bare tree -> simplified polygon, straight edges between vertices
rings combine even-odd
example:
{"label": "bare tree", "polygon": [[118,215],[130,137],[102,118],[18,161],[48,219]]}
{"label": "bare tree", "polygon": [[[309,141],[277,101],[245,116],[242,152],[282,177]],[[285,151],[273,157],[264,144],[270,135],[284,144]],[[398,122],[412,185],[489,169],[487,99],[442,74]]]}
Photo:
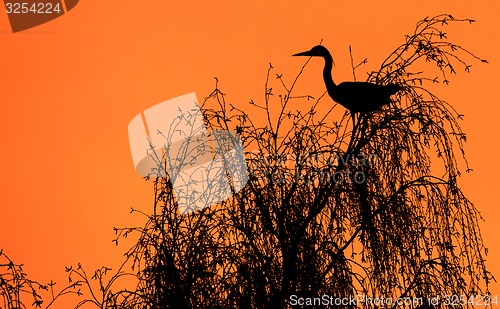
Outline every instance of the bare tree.
{"label": "bare tree", "polygon": [[[448,41],[442,29],[450,22],[474,22],[442,15],[420,21],[414,33],[385,60],[378,71],[370,73],[367,80],[378,84],[397,83],[404,89],[390,106],[360,118],[358,123],[350,127],[348,113],[339,118],[334,104],[327,113],[318,114],[318,104],[328,104],[322,95],[315,99],[309,95],[295,95],[294,89],[307,63],[289,85],[280,74],[273,79],[273,67],[269,66],[263,101],[249,103],[260,114],[252,116],[247,108],[228,103],[218,87],[207,98],[204,104],[205,121],[212,130],[236,130],[244,141],[250,180],[244,190],[218,205],[185,215],[178,212],[168,175],[155,179],[155,211],[141,231],[141,239],[131,253],[142,266],[140,278],[149,308],[284,308],[293,304],[292,294],[303,299],[331,295],[331,301],[365,296],[357,305],[376,307],[370,300],[385,298],[394,301],[386,307],[470,307],[474,304],[490,305],[494,299],[489,295],[488,284],[492,278],[484,264],[486,252],[479,231],[480,214],[458,187],[460,160],[468,170],[463,148],[466,137],[458,125],[462,116],[449,104],[426,89],[427,83],[448,83],[447,75],[454,74],[459,66],[469,72],[468,58],[486,62],[465,49]],[[436,66],[441,76],[435,78],[415,68],[425,61]],[[261,126],[252,119],[266,117],[267,123]],[[439,303],[429,303],[429,298],[440,296]],[[413,304],[396,302],[411,297]]]}
{"label": "bare tree", "polygon": [[[152,154],[158,165],[153,177],[155,200],[153,214],[142,213],[148,221],[144,226],[116,230],[118,239],[135,232],[140,239],[126,254],[126,262],[138,279],[137,290],[110,292],[114,281],[125,273],[121,268],[107,283],[102,281],[107,269],[95,274],[103,297],[85,298],[100,308],[283,308],[310,302],[317,307],[371,307],[410,308],[491,306],[496,300],[487,287],[493,278],[485,266],[486,250],[479,231],[480,214],[462,192],[458,183],[461,167],[469,170],[464,151],[465,135],[458,124],[462,117],[452,106],[428,90],[429,83],[448,83],[447,76],[461,66],[467,72],[470,68],[469,60],[485,61],[463,48],[448,41],[443,29],[449,23],[474,21],[456,19],[446,14],[419,21],[414,32],[383,62],[379,70],[368,75],[368,81],[379,84],[396,83],[402,87],[395,101],[381,110],[361,116],[355,124],[350,122],[350,115],[321,95],[296,94],[295,88],[307,66],[307,61],[291,83],[269,66],[263,100],[250,101],[249,106],[232,105],[218,87],[207,97],[203,105],[205,123],[212,131],[233,130],[243,139],[249,180],[245,188],[223,202],[194,212],[180,213],[173,189],[171,175],[159,172],[169,165],[169,158]],[[83,269],[69,270],[84,285],[90,287],[91,283]],[[418,70],[425,62],[437,68],[438,78]],[[320,104],[330,105],[330,109],[322,114],[318,112]],[[352,60],[353,75],[358,66]]]}

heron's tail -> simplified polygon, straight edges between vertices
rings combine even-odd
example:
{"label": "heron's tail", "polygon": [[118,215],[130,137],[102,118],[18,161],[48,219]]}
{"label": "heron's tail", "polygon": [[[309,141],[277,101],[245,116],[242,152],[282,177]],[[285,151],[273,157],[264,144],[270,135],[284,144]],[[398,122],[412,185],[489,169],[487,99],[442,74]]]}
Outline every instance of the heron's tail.
{"label": "heron's tail", "polygon": [[385,85],[384,90],[385,88],[386,92],[389,96],[394,94],[401,90],[403,88],[400,85],[396,84],[387,84],[389,85]]}

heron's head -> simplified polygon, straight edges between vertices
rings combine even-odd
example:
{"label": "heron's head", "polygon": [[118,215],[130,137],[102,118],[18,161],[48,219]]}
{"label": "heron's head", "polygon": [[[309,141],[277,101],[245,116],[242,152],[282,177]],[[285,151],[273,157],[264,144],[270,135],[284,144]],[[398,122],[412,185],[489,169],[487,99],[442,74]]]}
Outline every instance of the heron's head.
{"label": "heron's head", "polygon": [[317,45],[308,51],[299,53],[298,53],[291,56],[313,56],[326,58],[330,57],[331,59],[331,56],[328,50],[328,49],[321,45]]}

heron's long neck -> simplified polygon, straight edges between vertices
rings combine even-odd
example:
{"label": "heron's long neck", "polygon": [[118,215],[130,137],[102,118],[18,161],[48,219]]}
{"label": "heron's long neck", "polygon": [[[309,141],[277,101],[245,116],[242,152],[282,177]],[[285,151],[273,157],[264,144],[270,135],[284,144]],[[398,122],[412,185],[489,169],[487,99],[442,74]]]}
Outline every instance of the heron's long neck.
{"label": "heron's long neck", "polygon": [[324,55],[325,65],[323,71],[323,76],[325,84],[326,87],[329,94],[331,95],[330,91],[334,91],[335,87],[337,86],[333,80],[332,75],[333,61],[333,57],[332,59],[331,55],[326,55],[325,57]]}

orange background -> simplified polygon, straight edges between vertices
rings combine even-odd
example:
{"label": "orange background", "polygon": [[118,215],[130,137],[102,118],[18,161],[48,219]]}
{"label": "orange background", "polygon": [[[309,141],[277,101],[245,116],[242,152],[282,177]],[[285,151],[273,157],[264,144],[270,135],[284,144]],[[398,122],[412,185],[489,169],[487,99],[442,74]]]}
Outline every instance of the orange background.
{"label": "orange background", "polygon": [[[339,81],[352,79],[348,49],[351,44],[357,60],[368,57],[369,64],[357,70],[358,79],[364,78],[366,72],[375,68],[393,49],[404,41],[404,35],[413,31],[415,23],[423,17],[444,13],[476,19],[477,23],[450,26],[447,30],[450,39],[463,45],[491,62],[487,65],[474,61],[471,73],[460,72],[451,78],[450,86],[439,86],[438,93],[466,117],[462,124],[468,135],[466,149],[473,173],[463,175],[460,181],[464,190],[486,219],[481,228],[489,251],[488,262],[491,271],[500,276],[500,247],[497,242],[500,231],[499,184],[497,117],[500,113],[498,94],[499,9],[495,1],[436,1],[427,0],[409,3],[402,1],[296,1],[252,1],[112,1],[82,0],[72,11],[44,25],[15,34],[11,33],[6,13],[0,12],[0,66],[1,146],[0,247],[18,263],[23,263],[32,278],[67,282],[63,266],[81,262],[90,270],[102,265],[117,266],[127,245],[116,247],[110,242],[114,238],[113,226],[142,225],[143,217],[128,214],[131,207],[151,212],[153,199],[152,185],[135,174],[129,150],[127,131],[128,122],[141,111],[164,100],[193,91],[202,99],[213,90],[215,75],[219,78],[221,88],[233,104],[263,99],[264,81],[269,62],[290,80],[306,60],[289,57],[294,53],[307,50],[321,40],[331,51],[335,59],[334,78]],[[323,62],[318,60],[308,67],[310,87],[322,86],[320,70]],[[498,285],[492,285],[492,293],[499,292]]]}

